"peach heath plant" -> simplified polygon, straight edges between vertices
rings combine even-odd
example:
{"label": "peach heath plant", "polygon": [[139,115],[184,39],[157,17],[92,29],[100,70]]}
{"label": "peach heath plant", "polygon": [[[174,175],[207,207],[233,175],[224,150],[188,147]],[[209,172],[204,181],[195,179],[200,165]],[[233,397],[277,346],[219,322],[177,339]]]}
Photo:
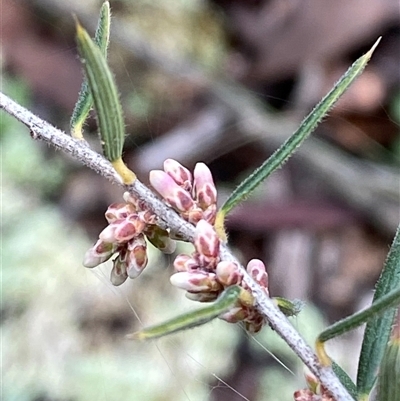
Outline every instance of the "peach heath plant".
{"label": "peach heath plant", "polygon": [[[178,255],[174,262],[175,273],[171,277],[171,283],[185,290],[190,299],[208,303],[200,309],[177,317],[163,324],[146,329],[132,336],[137,339],[155,338],[204,323],[218,317],[230,322],[243,322],[248,331],[258,332],[266,323],[280,335],[315,376],[319,385],[295,393],[295,400],[332,401],[370,400],[376,381],[379,401],[392,401],[400,399],[400,357],[398,335],[389,342],[396,309],[400,302],[400,226],[397,231],[376,287],[372,304],[367,308],[335,323],[318,336],[314,352],[285,317],[298,313],[298,305],[282,298],[270,298],[268,290],[268,277],[264,264],[256,259],[250,260],[244,268],[228,248],[224,226],[225,217],[241,202],[245,200],[272,172],[281,167],[310,134],[365,67],[379,41],[367,53],[356,60],[330,91],[301,123],[299,127],[280,147],[237,187],[220,208],[216,206],[217,193],[210,171],[204,163],[198,163],[192,173],[171,158],[165,162],[163,171],[151,171],[150,183],[161,196],[161,200],[137,179],[135,174],[122,161],[122,152],[125,135],[125,125],[117,88],[106,59],[110,28],[110,4],[106,1],[102,7],[94,41],[77,21],[77,42],[85,73],[85,79],[71,121],[71,138],[0,93],[0,107],[26,125],[33,139],[40,139],[72,156],[125,189],[124,203],[110,205],[106,213],[108,225],[100,234],[97,243],[86,253],[84,263],[89,268],[114,257],[111,278],[113,285],[121,285],[128,277],[136,278],[147,265],[146,239],[164,252],[171,253],[174,249],[176,239],[193,242],[195,251],[190,255]],[[367,322],[359,359],[359,367],[356,383],[326,354],[324,342]],[[90,149],[82,134],[83,125],[92,106],[96,112],[104,157]]]}

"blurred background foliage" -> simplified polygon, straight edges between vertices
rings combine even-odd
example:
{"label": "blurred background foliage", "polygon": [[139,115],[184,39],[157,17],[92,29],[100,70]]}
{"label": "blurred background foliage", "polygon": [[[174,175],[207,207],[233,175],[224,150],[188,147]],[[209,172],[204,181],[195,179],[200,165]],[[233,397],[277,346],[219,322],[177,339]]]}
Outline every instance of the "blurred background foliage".
{"label": "blurred background foliage", "polygon": [[[190,168],[198,161],[207,162],[214,174],[221,198],[267,157],[283,141],[354,59],[367,50],[379,35],[384,37],[368,68],[300,152],[228,220],[231,244],[243,262],[258,256],[268,264],[272,294],[307,301],[307,308],[293,322],[311,343],[325,324],[351,313],[368,302],[399,219],[400,101],[399,53],[400,37],[399,8],[396,0],[378,2],[357,0],[322,3],[318,1],[226,0],[203,1],[169,0],[164,2],[112,0],[113,20],[109,60],[119,84],[126,117],[127,133],[124,159],[145,183],[150,169],[159,168],[166,157],[173,157]],[[0,125],[2,156],[2,351],[3,399],[23,401],[147,400],[229,401],[247,399],[254,401],[289,400],[296,389],[304,387],[301,365],[278,337],[268,328],[253,339],[239,328],[219,321],[151,343],[126,342],[124,335],[140,327],[136,312],[144,324],[151,324],[197,306],[168,284],[172,261],[151,250],[151,263],[141,277],[115,289],[108,282],[110,265],[87,271],[81,265],[83,255],[105,225],[104,213],[109,203],[120,200],[122,191],[60,153],[33,141],[23,126],[1,112]],[[1,90],[66,132],[82,77],[74,39],[73,12],[92,33],[101,1],[9,0],[1,2]],[[360,331],[330,346],[332,353],[354,374]],[[99,150],[95,119],[89,119],[85,133],[92,147]],[[274,353],[294,374],[287,372],[263,347]],[[183,243],[178,251],[191,248]]]}

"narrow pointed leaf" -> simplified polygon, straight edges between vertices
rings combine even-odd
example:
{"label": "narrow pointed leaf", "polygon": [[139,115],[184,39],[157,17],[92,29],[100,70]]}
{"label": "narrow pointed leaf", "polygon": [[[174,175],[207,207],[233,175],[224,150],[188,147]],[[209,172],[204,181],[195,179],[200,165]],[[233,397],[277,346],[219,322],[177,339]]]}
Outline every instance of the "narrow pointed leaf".
{"label": "narrow pointed leaf", "polygon": [[356,385],[348,375],[337,363],[333,362],[332,363],[332,368],[334,372],[339,379],[341,383],[345,386],[349,393],[354,399],[355,400],[357,400],[357,394],[358,394]]}
{"label": "narrow pointed leaf", "polygon": [[158,325],[152,326],[130,335],[127,337],[132,339],[141,340],[154,339],[180,331],[198,326],[206,323],[232,308],[239,298],[242,289],[238,286],[230,286],[223,292],[213,304],[195,311],[183,314],[179,316]]}
{"label": "narrow pointed leaf", "polygon": [[[85,121],[93,104],[93,100],[86,77],[84,78],[79,95],[72,115],[70,124],[71,130],[71,134],[74,138],[83,140],[83,136],[82,129]],[[109,42],[110,32],[110,6],[108,1],[105,1],[101,7],[99,19],[95,35],[94,41],[101,51],[104,57],[107,58],[107,50]]]}
{"label": "narrow pointed leaf", "polygon": [[[385,311],[383,315],[370,321],[366,326],[359,362],[357,378],[357,386],[360,394],[365,395],[369,394],[375,382],[378,370],[389,339],[395,313],[395,308],[393,307]],[[373,303],[374,305],[389,294],[393,294],[394,291],[400,292],[400,226],[399,226],[386,260],[380,277],[376,285]]]}
{"label": "narrow pointed leaf", "polygon": [[297,131],[276,151],[259,167],[237,187],[221,208],[218,214],[217,221],[221,224],[227,214],[240,202],[247,198],[252,191],[256,188],[274,171],[283,165],[294,152],[299,145],[310,135],[319,123],[345,91],[360,74],[363,70],[371,57],[373,52],[380,40],[379,38],[371,50],[354,62],[354,63],[340,79],[333,88],[303,121]]}
{"label": "narrow pointed leaf", "polygon": [[78,49],[81,56],[96,110],[103,150],[105,156],[109,161],[113,162],[121,158],[125,133],[122,109],[113,76],[101,51],[88,34],[84,28],[78,22],[77,27],[77,37]]}
{"label": "narrow pointed leaf", "polygon": [[[375,320],[376,317],[384,312],[389,310],[392,315],[395,307],[400,304],[400,287],[397,287],[388,293],[382,296],[374,302],[367,308],[343,319],[333,324],[323,331],[318,337],[318,341],[322,343],[349,331],[369,321]],[[390,324],[391,328],[393,317]],[[387,341],[386,341],[384,349],[386,347]],[[390,327],[389,329],[389,335],[390,333]]]}
{"label": "narrow pointed leaf", "polygon": [[400,339],[393,339],[388,345],[384,354],[380,368],[378,380],[377,392],[379,401],[393,401],[400,400]]}

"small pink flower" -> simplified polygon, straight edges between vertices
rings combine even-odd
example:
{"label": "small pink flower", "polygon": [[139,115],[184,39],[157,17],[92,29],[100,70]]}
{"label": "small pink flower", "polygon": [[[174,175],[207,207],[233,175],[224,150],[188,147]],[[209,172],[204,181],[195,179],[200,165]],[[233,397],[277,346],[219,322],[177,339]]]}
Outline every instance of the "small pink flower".
{"label": "small pink flower", "polygon": [[248,262],[246,269],[247,271],[254,280],[259,284],[266,289],[268,289],[268,275],[264,264],[261,260],[257,259],[253,259]]}
{"label": "small pink flower", "polygon": [[177,287],[193,293],[202,292],[211,292],[218,291],[223,287],[217,282],[215,273],[208,273],[200,271],[196,272],[179,272],[172,275],[170,279],[171,284]]}
{"label": "small pink flower", "polygon": [[95,267],[111,258],[116,250],[116,245],[114,244],[105,242],[99,239],[94,246],[87,251],[84,257],[83,265],[86,267],[91,268]]}
{"label": "small pink flower", "polygon": [[204,220],[200,220],[196,226],[194,244],[197,252],[201,255],[211,258],[218,258],[220,245],[220,241],[212,225]]}
{"label": "small pink flower", "polygon": [[156,191],[173,207],[177,210],[182,212],[186,212],[192,209],[194,205],[194,202],[189,192],[180,187],[168,174],[163,171],[159,170],[153,170],[150,172],[149,179],[151,184]]}
{"label": "small pink flower", "polygon": [[238,267],[235,263],[227,261],[222,261],[217,264],[216,271],[217,278],[220,283],[225,287],[233,285],[240,285],[243,278],[243,274],[239,271]]}
{"label": "small pink flower", "polygon": [[115,230],[114,234],[117,242],[120,243],[124,243],[130,240],[134,237],[142,233],[142,232],[145,227],[145,223],[136,215],[131,215],[126,219],[119,223]]}
{"label": "small pink flower", "polygon": [[131,278],[135,278],[139,276],[142,272],[146,266],[148,261],[147,254],[147,245],[144,236],[140,235],[129,242],[127,246],[126,259],[125,258],[126,263],[127,275]]}
{"label": "small pink flower", "polygon": [[125,219],[126,218],[132,214],[136,213],[136,211],[133,205],[125,203],[112,203],[108,208],[105,214],[105,216],[109,224],[114,222],[117,220]]}
{"label": "small pink flower", "polygon": [[197,163],[194,170],[194,189],[197,201],[199,205],[203,210],[207,209],[210,205],[215,204],[217,199],[217,191],[213,179],[211,172],[205,163]]}
{"label": "small pink flower", "polygon": [[197,225],[198,222],[203,219],[204,215],[204,213],[202,209],[196,206],[194,206],[191,210],[181,216],[186,219],[186,220],[194,225]]}
{"label": "small pink flower", "polygon": [[214,225],[216,217],[217,209],[217,205],[215,204],[213,204],[203,211],[203,215],[202,218],[212,225]]}
{"label": "small pink flower", "polygon": [[178,272],[188,272],[196,270],[199,267],[197,263],[193,258],[188,255],[184,254],[181,254],[177,255],[173,263],[175,271]]}
{"label": "small pink flower", "polygon": [[176,183],[184,189],[190,193],[192,189],[192,175],[190,171],[174,159],[166,159],[163,165],[164,171],[173,178]]}

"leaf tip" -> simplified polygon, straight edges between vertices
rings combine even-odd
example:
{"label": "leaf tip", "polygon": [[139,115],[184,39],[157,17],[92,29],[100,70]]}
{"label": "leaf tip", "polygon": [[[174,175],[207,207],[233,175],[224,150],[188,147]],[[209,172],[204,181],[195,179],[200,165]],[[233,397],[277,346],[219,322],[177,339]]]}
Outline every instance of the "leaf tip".
{"label": "leaf tip", "polygon": [[141,341],[145,339],[146,337],[144,333],[140,331],[136,332],[126,335],[126,339],[130,340]]}
{"label": "leaf tip", "polygon": [[369,60],[374,52],[376,48],[379,44],[382,38],[382,36],[380,36],[376,41],[369,51],[368,51],[365,55],[368,59]]}

